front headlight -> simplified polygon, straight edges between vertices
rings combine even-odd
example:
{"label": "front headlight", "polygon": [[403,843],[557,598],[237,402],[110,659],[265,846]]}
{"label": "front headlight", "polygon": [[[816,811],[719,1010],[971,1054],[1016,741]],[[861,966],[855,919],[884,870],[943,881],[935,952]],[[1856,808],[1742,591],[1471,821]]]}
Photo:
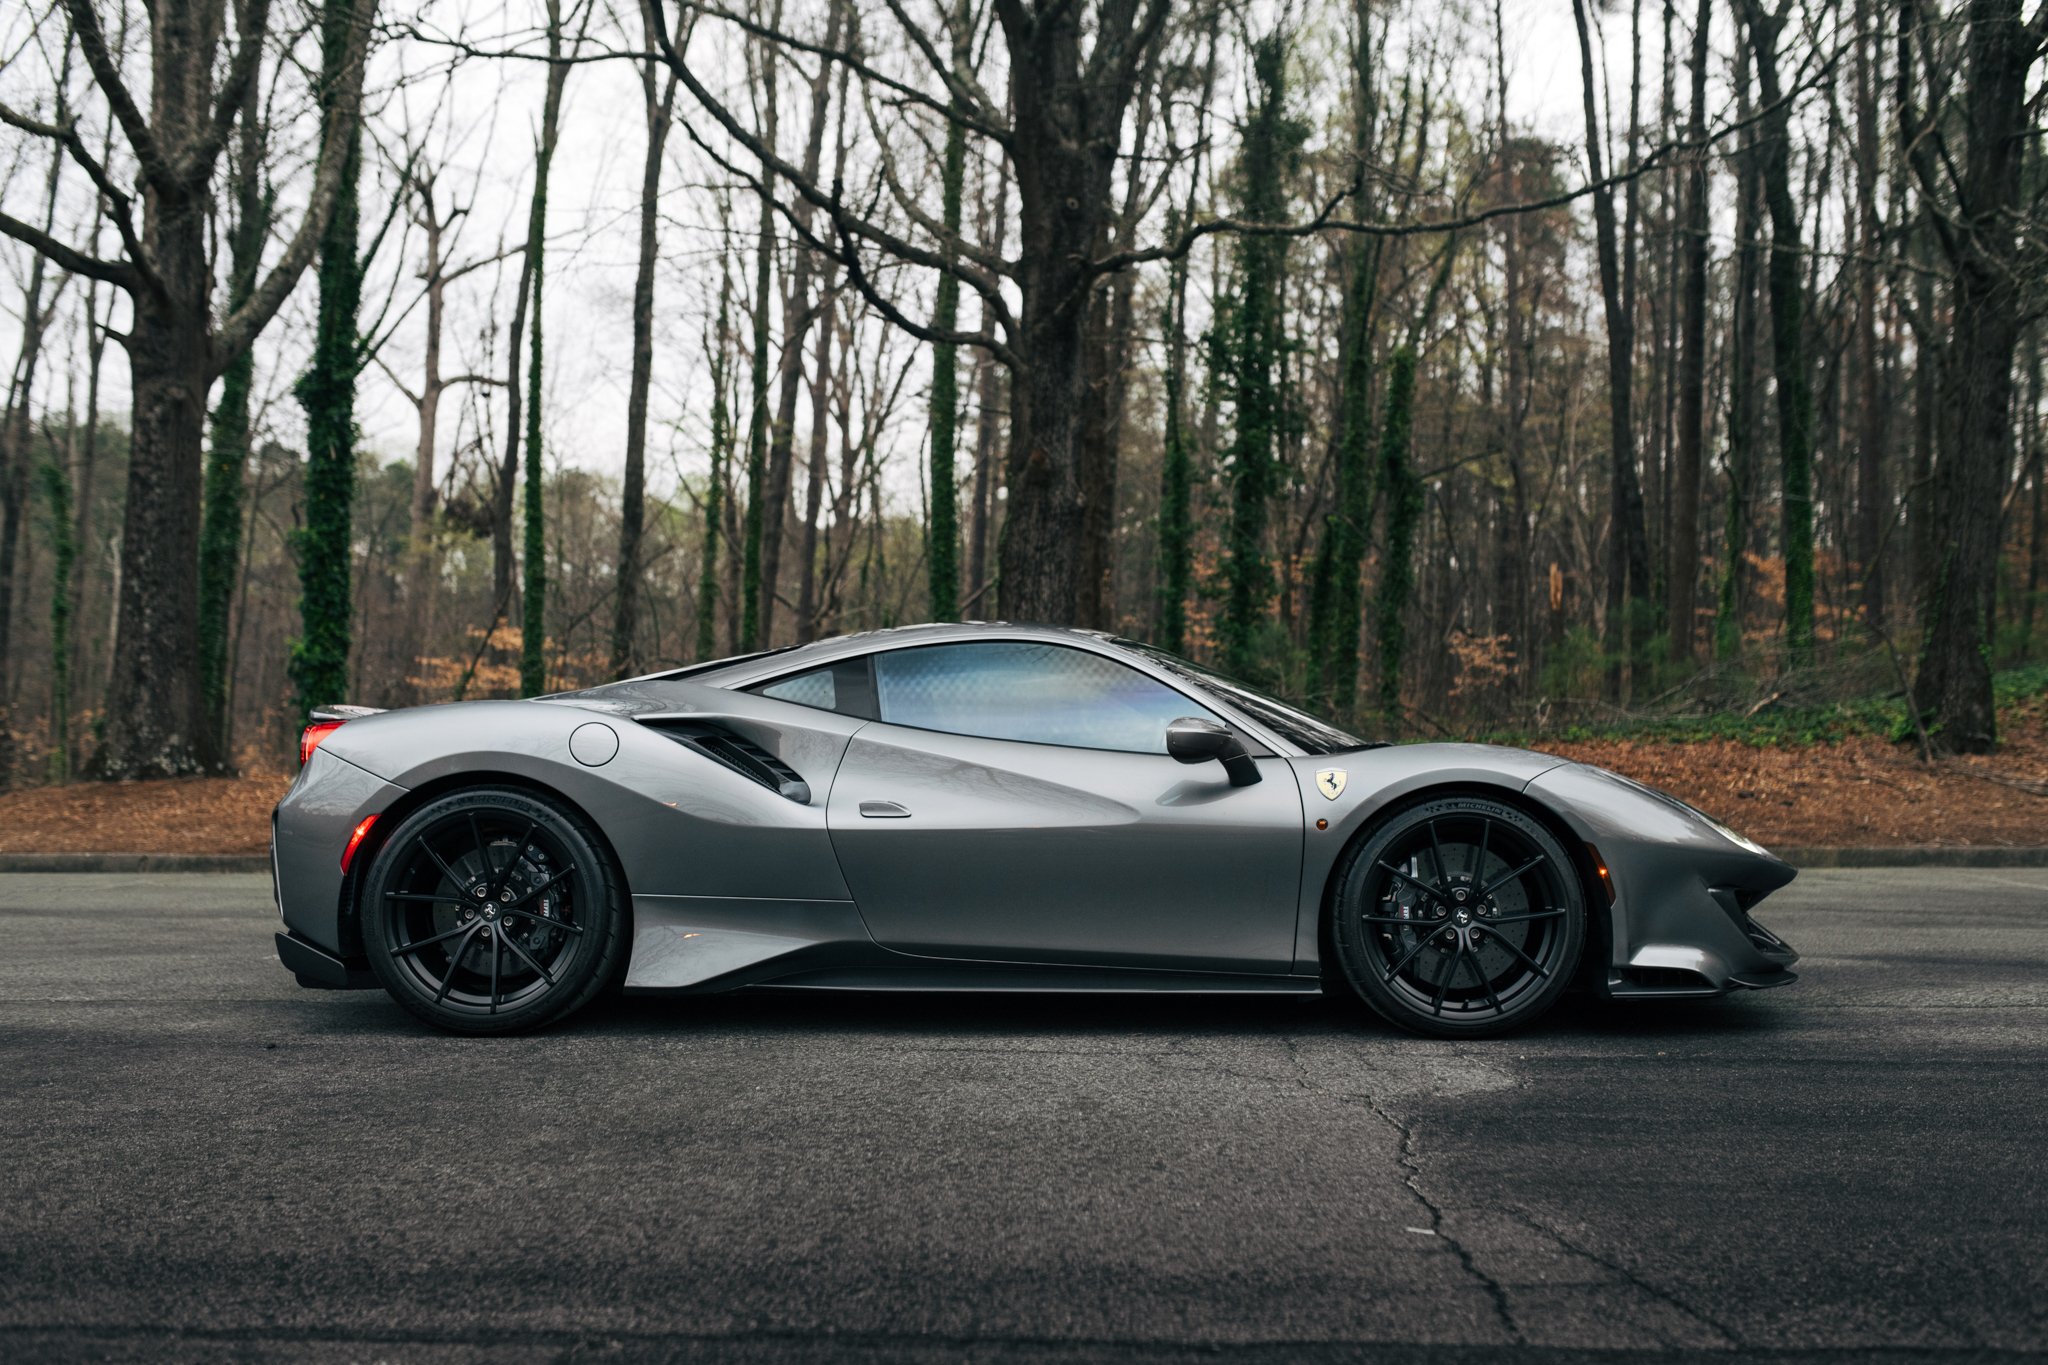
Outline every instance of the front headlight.
{"label": "front headlight", "polygon": [[1747,851],[1762,856],[1771,856],[1763,846],[1694,808],[1688,807],[1696,817],[1723,837]]}
{"label": "front headlight", "polygon": [[1745,851],[1762,856],[1772,856],[1763,846],[1723,824],[1711,816],[1686,802],[1666,792],[1621,774],[1609,774],[1619,781],[1645,794],[1686,813]]}

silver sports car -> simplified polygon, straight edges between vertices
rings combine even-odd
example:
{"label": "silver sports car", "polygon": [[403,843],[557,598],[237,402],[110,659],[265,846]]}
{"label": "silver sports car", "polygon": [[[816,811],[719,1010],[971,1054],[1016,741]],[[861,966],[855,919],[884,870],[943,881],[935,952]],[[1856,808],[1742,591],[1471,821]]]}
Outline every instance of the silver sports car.
{"label": "silver sports car", "polygon": [[696,666],[568,694],[380,712],[348,707],[320,713],[301,741],[302,770],[272,820],[279,959],[309,988],[382,987],[420,1019],[456,1033],[508,1033],[558,1021],[613,985],[630,992],[711,992],[738,988],[1351,994],[1400,1027],[1437,1036],[1479,1036],[1530,1023],[1573,987],[1616,999],[1704,997],[1789,983],[1797,954],[1750,916],[1757,901],[1794,878],[1793,868],[1690,806],[1614,774],[1530,751],[1446,743],[1390,746],[1357,738],[1230,679],[1148,646],[1082,630],[966,623],[878,631]]}

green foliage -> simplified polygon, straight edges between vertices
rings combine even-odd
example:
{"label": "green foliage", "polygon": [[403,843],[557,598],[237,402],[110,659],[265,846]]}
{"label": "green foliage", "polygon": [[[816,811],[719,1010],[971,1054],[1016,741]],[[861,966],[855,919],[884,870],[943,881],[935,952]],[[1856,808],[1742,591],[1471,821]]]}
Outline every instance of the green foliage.
{"label": "green foliage", "polygon": [[1348,716],[1356,707],[1362,620],[1362,571],[1373,513],[1374,476],[1370,464],[1372,433],[1370,391],[1372,374],[1371,321],[1378,271],[1378,243],[1356,243],[1343,320],[1343,373],[1337,453],[1338,512],[1329,529],[1328,621],[1317,660],[1336,712]]}
{"label": "green foliage", "polygon": [[[1289,405],[1277,372],[1289,343],[1283,287],[1288,238],[1250,233],[1237,242],[1235,292],[1219,301],[1212,337],[1213,377],[1230,401],[1233,428],[1228,454],[1232,501],[1224,567],[1225,597],[1219,628],[1224,667],[1255,682],[1271,672],[1256,643],[1273,587],[1265,547],[1270,501],[1279,477],[1277,450],[1284,439]],[[1306,136],[1306,126],[1285,116],[1286,43],[1276,34],[1256,43],[1253,53],[1255,95],[1241,150],[1240,216],[1254,222],[1282,222],[1288,209],[1285,182]]]}
{"label": "green foliage", "polygon": [[1545,695],[1574,697],[1597,695],[1608,664],[1607,652],[1597,632],[1588,624],[1580,624],[1570,628],[1560,640],[1545,651],[1540,677],[1541,690]]}
{"label": "green foliage", "polygon": [[228,758],[223,751],[228,731],[230,609],[242,532],[245,470],[248,453],[253,350],[244,350],[222,374],[220,399],[213,414],[205,469],[199,567],[199,633],[202,693],[209,732],[210,759],[217,767]]}
{"label": "green foliage", "polygon": [[[1737,710],[1707,715],[1662,717],[1620,724],[1577,724],[1533,734],[1522,730],[1501,731],[1480,737],[1488,742],[1525,743],[1562,740],[1623,739],[1674,743],[1729,740],[1761,747],[1800,747],[1838,742],[1856,736],[1875,736],[1906,743],[1915,738],[1903,695],[1872,694],[1858,697],[1763,709],[1752,716]],[[2037,663],[1997,673],[1993,678],[1995,705],[2001,710],[2048,696],[2048,663]],[[1580,659],[1575,667],[1582,672],[1598,669],[1599,657],[1595,643],[1590,657]],[[1545,674],[1547,687],[1559,658],[1554,653]],[[1568,675],[1557,680],[1568,685],[1573,679]],[[1573,637],[1591,634],[1574,630]]]}

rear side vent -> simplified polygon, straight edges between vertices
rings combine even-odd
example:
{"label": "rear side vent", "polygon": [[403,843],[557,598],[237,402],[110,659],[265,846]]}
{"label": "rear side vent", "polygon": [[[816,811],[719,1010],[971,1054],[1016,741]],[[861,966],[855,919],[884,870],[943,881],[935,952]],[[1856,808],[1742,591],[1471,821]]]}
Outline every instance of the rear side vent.
{"label": "rear side vent", "polygon": [[810,805],[811,791],[806,781],[774,755],[750,739],[712,723],[695,721],[657,721],[646,723],[649,728],[799,805]]}

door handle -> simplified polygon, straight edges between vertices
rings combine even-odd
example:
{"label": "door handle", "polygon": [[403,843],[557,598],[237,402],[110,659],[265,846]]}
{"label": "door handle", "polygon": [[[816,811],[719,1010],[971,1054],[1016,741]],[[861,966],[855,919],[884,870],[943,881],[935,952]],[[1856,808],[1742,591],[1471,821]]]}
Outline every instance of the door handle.
{"label": "door handle", "polygon": [[860,801],[858,809],[862,818],[881,819],[905,819],[910,817],[911,813],[908,809],[893,801]]}

